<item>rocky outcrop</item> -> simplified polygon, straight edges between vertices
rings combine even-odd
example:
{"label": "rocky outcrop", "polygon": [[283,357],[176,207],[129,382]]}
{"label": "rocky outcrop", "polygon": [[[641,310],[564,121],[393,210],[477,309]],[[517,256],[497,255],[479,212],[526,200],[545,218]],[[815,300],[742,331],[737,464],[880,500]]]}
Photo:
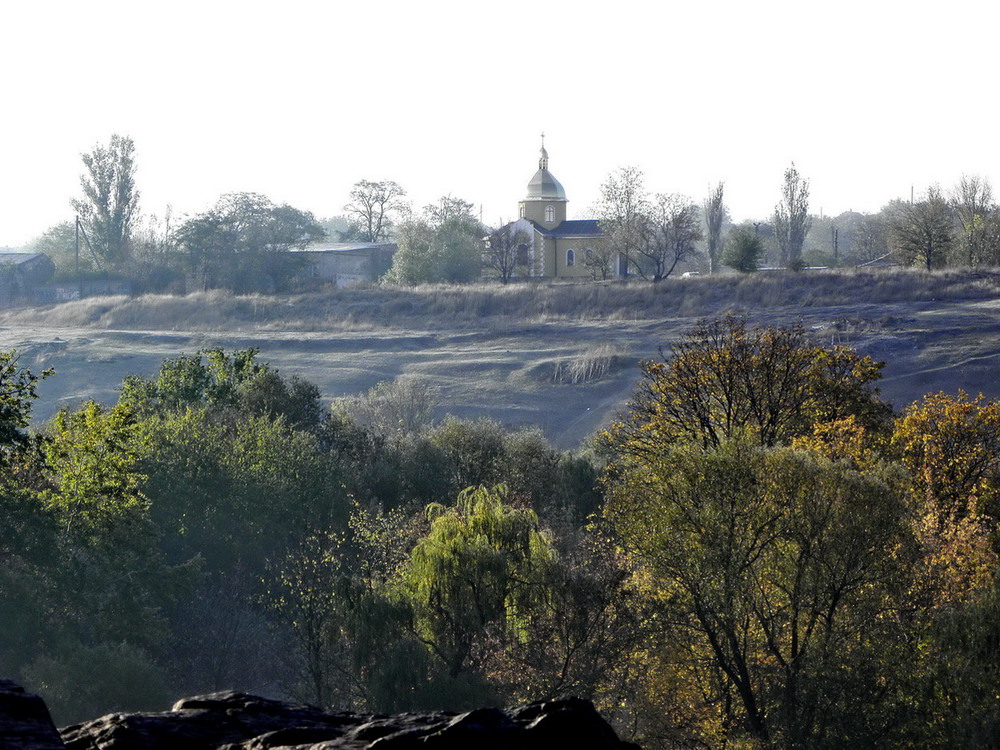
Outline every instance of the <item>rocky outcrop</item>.
{"label": "rocky outcrop", "polygon": [[[545,750],[564,747],[579,750],[638,750],[637,746],[621,741],[588,701],[573,699],[532,704],[510,711],[486,708],[460,714],[445,712],[409,713],[390,716],[349,713],[328,713],[308,706],[294,705],[236,692],[225,692],[181,700],[167,713],[111,714],[95,720],[61,729],[61,742],[40,699],[28,696],[38,702],[26,706],[24,715],[10,725],[19,732],[20,744],[6,744],[7,721],[0,722],[0,750],[66,748],[70,750],[326,750]],[[37,718],[38,732],[31,734],[29,715]],[[45,744],[44,726],[50,727],[49,744]]]}
{"label": "rocky outcrop", "polygon": [[22,687],[8,680],[0,680],[0,750],[61,750],[64,745],[43,700],[39,696],[27,693]]}

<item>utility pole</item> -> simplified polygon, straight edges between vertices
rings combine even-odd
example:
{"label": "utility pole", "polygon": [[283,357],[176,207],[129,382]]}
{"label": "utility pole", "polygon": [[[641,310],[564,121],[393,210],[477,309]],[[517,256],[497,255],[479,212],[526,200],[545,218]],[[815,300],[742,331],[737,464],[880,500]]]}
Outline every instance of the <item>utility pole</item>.
{"label": "utility pole", "polygon": [[75,272],[78,282],[78,294],[79,298],[82,298],[82,280],[80,276],[80,264],[79,260],[80,242],[80,220],[77,214],[75,221]]}
{"label": "utility pole", "polygon": [[81,300],[83,296],[83,290],[82,277],[80,276],[79,257],[79,240],[81,232],[92,257],[96,260],[97,258],[85,229],[77,214],[76,221],[76,240],[75,244],[76,250],[76,270],[78,281],[78,289]]}

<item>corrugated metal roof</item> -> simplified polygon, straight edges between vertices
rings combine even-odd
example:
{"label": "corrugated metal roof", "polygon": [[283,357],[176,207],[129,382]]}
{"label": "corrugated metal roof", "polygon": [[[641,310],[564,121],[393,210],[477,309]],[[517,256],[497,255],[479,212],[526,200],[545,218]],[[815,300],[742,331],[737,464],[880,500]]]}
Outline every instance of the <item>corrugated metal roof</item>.
{"label": "corrugated metal roof", "polygon": [[7,252],[0,252],[0,264],[5,264],[10,263],[18,265],[40,258],[45,257],[43,253],[29,253]]}

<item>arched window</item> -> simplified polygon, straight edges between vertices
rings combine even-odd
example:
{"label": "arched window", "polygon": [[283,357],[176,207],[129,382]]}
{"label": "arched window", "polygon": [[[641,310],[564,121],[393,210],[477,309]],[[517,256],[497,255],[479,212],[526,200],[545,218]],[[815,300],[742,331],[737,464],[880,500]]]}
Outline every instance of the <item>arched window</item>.
{"label": "arched window", "polygon": [[545,222],[550,223],[554,222],[554,208],[552,205],[548,205],[545,209]]}
{"label": "arched window", "polygon": [[567,249],[566,254],[566,266],[571,267],[575,265],[575,251],[572,249]]}
{"label": "arched window", "polygon": [[519,207],[519,217],[521,218],[525,218],[525,207],[522,203]]}

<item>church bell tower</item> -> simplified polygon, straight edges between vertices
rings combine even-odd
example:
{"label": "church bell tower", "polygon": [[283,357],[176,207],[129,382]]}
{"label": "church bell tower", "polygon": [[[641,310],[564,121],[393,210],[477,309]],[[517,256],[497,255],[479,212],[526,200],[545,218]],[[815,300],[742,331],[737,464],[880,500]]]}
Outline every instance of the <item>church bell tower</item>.
{"label": "church bell tower", "polygon": [[540,151],[539,168],[528,184],[526,197],[519,203],[519,215],[547,229],[554,229],[567,219],[567,200],[564,188],[548,169],[549,157],[544,145],[544,134],[542,134],[542,145]]}

